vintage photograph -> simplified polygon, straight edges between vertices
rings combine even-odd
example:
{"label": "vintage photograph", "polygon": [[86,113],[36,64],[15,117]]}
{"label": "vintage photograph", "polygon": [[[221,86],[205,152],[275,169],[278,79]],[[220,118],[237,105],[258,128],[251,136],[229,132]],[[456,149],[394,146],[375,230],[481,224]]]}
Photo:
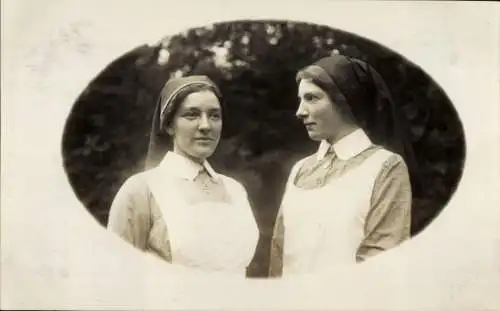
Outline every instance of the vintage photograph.
{"label": "vintage photograph", "polygon": [[186,29],[183,33],[167,34],[155,44],[143,44],[111,61],[87,86],[74,104],[65,126],[62,149],[65,170],[76,196],[105,230],[122,238],[137,250],[154,254],[169,264],[262,278],[301,274],[323,274],[336,265],[361,264],[383,252],[389,251],[422,232],[437,216],[452,196],[461,178],[466,149],[462,124],[453,104],[439,85],[417,64],[377,43],[348,32],[321,25],[287,20],[239,20]]}
{"label": "vintage photograph", "polygon": [[74,0],[39,2],[4,0],[2,5],[2,121],[1,234],[0,309],[92,310],[497,310],[500,285],[498,239],[500,195],[499,100],[499,5],[493,2],[351,1],[163,1],[115,0],[84,2]]}

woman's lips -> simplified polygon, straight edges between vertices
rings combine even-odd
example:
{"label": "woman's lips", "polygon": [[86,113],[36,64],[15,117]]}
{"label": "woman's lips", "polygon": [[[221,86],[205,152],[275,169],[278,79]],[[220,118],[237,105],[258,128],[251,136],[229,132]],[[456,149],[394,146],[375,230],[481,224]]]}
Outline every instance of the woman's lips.
{"label": "woman's lips", "polygon": [[215,140],[209,137],[198,137],[200,138],[195,138],[196,141],[203,142],[210,142]]}
{"label": "woman's lips", "polygon": [[307,122],[309,123],[304,123],[304,124],[306,128],[306,129],[310,129],[314,127],[315,125],[315,123],[313,122]]}

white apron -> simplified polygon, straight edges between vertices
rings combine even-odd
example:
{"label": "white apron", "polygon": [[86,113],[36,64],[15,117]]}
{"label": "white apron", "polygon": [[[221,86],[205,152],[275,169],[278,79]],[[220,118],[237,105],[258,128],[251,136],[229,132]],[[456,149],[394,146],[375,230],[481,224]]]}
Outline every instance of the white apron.
{"label": "white apron", "polygon": [[332,178],[324,187],[313,189],[306,189],[298,188],[294,183],[295,176],[301,164],[299,161],[296,169],[291,173],[284,196],[282,206],[284,225],[283,275],[301,273],[321,273],[342,265],[356,264],[356,253],[364,237],[364,225],[365,219],[370,209],[370,203],[374,182],[385,161],[390,157],[391,153],[381,149],[368,158],[359,166],[352,169],[339,178]]}
{"label": "white apron", "polygon": [[148,172],[147,180],[151,190],[160,208],[166,223],[171,250],[172,263],[201,269],[221,271],[245,275],[246,268],[253,257],[259,236],[259,232],[250,206],[246,197],[246,192],[236,186],[233,181],[219,174],[223,181],[230,198],[230,202],[223,203],[217,202],[204,202],[193,204],[188,201],[180,191],[175,191],[176,188],[172,179],[162,177],[161,167]]}

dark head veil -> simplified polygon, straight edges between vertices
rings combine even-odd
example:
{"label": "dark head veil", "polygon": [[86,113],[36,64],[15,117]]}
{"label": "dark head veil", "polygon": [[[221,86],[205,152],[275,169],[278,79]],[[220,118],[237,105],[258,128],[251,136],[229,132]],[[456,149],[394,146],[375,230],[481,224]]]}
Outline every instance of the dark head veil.
{"label": "dark head veil", "polygon": [[209,77],[202,75],[194,75],[190,76],[169,79],[161,90],[153,116],[148,151],[145,164],[145,169],[153,168],[159,164],[167,152],[172,149],[172,139],[167,133],[165,129],[171,122],[180,104],[185,97],[190,94],[202,90],[212,90],[221,102],[221,94],[218,88],[215,84]]}
{"label": "dark head veil", "polygon": [[368,64],[360,60],[337,54],[321,59],[297,73],[297,80],[310,79],[327,93],[341,112],[354,120],[368,135],[372,142],[400,155],[404,158],[414,181],[420,179],[414,174],[418,173],[415,157],[409,136],[409,128],[405,122],[399,106],[395,104],[384,81],[378,72]]}

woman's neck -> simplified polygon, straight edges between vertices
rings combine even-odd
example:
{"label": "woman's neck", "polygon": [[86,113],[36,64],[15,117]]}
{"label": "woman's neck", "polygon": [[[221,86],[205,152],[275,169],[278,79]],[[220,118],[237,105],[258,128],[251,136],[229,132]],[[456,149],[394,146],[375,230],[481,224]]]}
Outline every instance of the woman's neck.
{"label": "woman's neck", "polygon": [[347,136],[352,133],[358,129],[360,127],[354,124],[348,124],[342,128],[329,138],[326,139],[329,143],[333,145],[334,144],[341,140],[343,138]]}
{"label": "woman's neck", "polygon": [[173,150],[173,152],[184,157],[185,157],[194,162],[201,165],[205,162],[206,159],[205,158],[201,158],[195,157],[185,152],[178,148],[174,147]]}

